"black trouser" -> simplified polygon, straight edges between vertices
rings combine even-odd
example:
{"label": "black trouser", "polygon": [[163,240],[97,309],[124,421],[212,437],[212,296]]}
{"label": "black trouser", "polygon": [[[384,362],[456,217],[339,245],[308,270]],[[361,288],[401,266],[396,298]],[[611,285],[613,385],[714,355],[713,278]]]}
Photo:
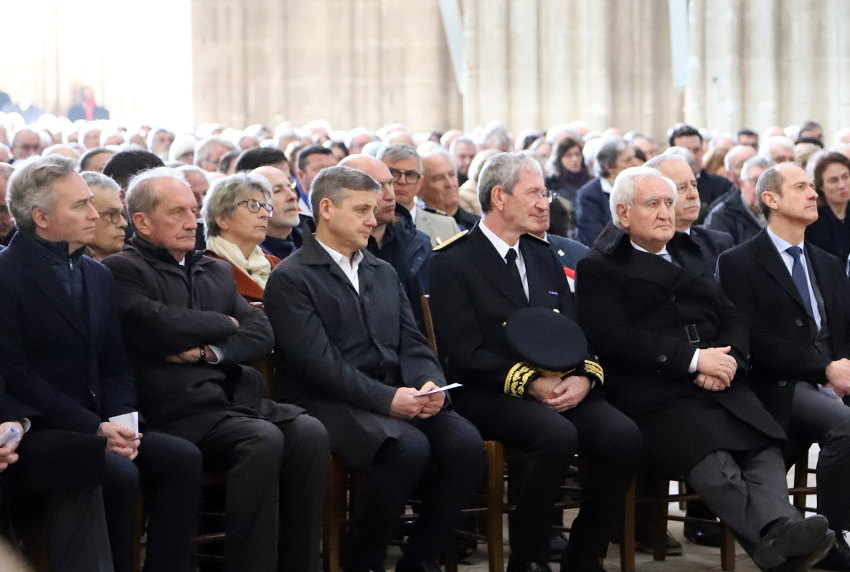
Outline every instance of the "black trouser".
{"label": "black trouser", "polygon": [[330,454],[326,429],[316,418],[303,414],[291,420],[275,424],[264,420],[244,417],[228,417],[216,424],[198,443],[208,467],[227,470],[225,521],[226,535],[224,569],[228,571],[249,570],[259,572],[279,570],[317,571],[319,567],[319,553],[322,512]]}
{"label": "black trouser", "polygon": [[591,394],[577,407],[559,414],[533,399],[520,399],[496,393],[467,392],[457,404],[458,411],[472,421],[480,430],[485,439],[498,440],[527,454],[527,466],[517,500],[514,533],[510,537],[511,553],[509,568],[520,567],[529,562],[546,562],[549,557],[549,531],[553,506],[560,494],[560,488],[575,453],[579,452],[587,458],[589,470],[583,482],[580,511],[573,524],[569,546],[569,560],[584,565],[606,554],[611,528],[619,512],[625,492],[635,476],[641,449],[641,434],[634,422],[597,395]]}
{"label": "black trouser", "polygon": [[191,568],[192,541],[196,532],[202,471],[201,454],[197,447],[184,439],[162,433],[148,431],[143,434],[136,459],[131,462],[126,457],[107,451],[104,469],[103,495],[115,571],[131,571],[133,518],[140,487],[142,491],[148,518],[145,571],[185,571]]}
{"label": "black trouser", "polygon": [[460,519],[461,512],[479,485],[484,471],[484,445],[479,433],[471,423],[453,411],[445,410],[427,419],[415,419],[403,425],[399,439],[389,439],[383,443],[366,472],[354,506],[352,554],[346,565],[346,570],[382,569],[387,545],[396,529],[401,515],[414,487],[423,478],[423,494],[420,512],[412,530],[404,555],[405,560],[416,562],[437,558]]}

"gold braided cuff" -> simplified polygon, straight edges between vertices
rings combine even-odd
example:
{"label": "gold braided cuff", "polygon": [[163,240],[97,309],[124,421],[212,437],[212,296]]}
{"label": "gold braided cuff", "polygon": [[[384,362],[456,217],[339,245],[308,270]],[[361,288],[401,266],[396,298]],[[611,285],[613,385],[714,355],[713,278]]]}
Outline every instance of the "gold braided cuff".
{"label": "gold braided cuff", "polygon": [[604,375],[603,368],[595,361],[586,359],[584,362],[583,373],[589,377],[591,381],[591,386],[594,387],[597,383],[600,385],[604,384]]}
{"label": "gold braided cuff", "polygon": [[504,393],[511,396],[518,397],[524,397],[525,393],[525,388],[528,383],[539,377],[539,373],[528,365],[521,362],[511,367],[505,379],[504,386]]}

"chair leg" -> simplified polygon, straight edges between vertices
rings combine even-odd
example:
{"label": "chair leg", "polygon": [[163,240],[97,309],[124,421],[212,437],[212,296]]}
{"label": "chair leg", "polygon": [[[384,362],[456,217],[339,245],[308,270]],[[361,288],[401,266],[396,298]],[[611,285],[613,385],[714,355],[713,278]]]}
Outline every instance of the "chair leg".
{"label": "chair leg", "polygon": [[344,517],[346,488],[345,483],[345,470],[340,462],[332,458],[329,467],[329,473],[326,494],[323,534],[323,562],[324,572],[339,572],[341,568],[340,558],[341,536],[341,524]]}
{"label": "chair leg", "polygon": [[622,528],[622,536],[620,544],[620,556],[621,572],[635,572],[635,515],[636,493],[636,485],[633,481],[625,495],[624,500],[624,504]]}
{"label": "chair leg", "polygon": [[721,566],[723,571],[730,571],[735,569],[735,538],[728,526],[721,521],[720,523],[721,531]]}
{"label": "chair leg", "polygon": [[669,508],[669,504],[666,499],[669,492],[669,480],[663,479],[653,484],[653,490],[651,491],[652,501],[649,507],[650,540],[652,544],[653,552],[653,559],[656,561],[664,561],[666,558],[666,545],[667,517]]}
{"label": "chair leg", "polygon": [[487,514],[487,535],[489,572],[502,572],[504,568],[503,535],[504,470],[504,452],[502,444],[494,441],[485,441],[485,448],[487,471],[486,502]]}

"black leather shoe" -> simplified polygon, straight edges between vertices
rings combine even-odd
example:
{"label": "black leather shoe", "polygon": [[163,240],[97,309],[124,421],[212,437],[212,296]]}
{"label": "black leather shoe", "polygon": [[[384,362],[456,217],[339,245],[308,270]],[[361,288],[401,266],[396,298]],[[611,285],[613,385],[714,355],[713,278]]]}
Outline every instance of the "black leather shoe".
{"label": "black leather shoe", "polygon": [[816,566],[816,568],[832,571],[850,571],[850,548],[847,543],[843,533],[840,531],[836,531],[836,539],[834,544],[826,555]]}
{"label": "black leather shoe", "polygon": [[[805,519],[797,520],[789,520],[775,525],[770,528],[752,554],[752,558],[756,565],[763,569],[777,568],[785,564],[791,565],[798,557],[809,557],[821,548],[827,536],[831,537],[826,549],[820,557],[824,556],[834,542],[834,533],[828,529],[828,521],[822,516],[816,515]],[[792,570],[795,568],[786,568]]]}
{"label": "black leather shoe", "polygon": [[529,563],[525,569],[525,572],[552,572],[552,571],[548,564],[532,562],[533,563]]}
{"label": "black leather shoe", "polygon": [[[788,559],[782,564],[770,570],[770,572],[806,572],[813,566],[822,561],[824,556],[828,554],[835,544],[835,533],[830,530],[816,549],[807,555],[796,556]],[[841,570],[847,570],[846,567]]]}
{"label": "black leather shoe", "polygon": [[[665,556],[681,556],[683,551],[681,543],[676,540],[670,532],[666,529],[665,534]],[[636,551],[647,554],[653,554],[653,546],[647,530],[647,534],[636,534],[635,546]]]}
{"label": "black leather shoe", "polygon": [[684,525],[684,537],[691,542],[701,546],[718,547],[721,545],[722,536],[719,523],[687,522]]}

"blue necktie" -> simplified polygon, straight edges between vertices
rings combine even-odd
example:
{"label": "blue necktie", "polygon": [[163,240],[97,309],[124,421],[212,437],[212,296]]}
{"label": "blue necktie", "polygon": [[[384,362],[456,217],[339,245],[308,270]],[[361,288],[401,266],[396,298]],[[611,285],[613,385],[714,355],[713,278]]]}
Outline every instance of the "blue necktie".
{"label": "blue necktie", "polygon": [[800,247],[796,246],[792,246],[786,249],[786,252],[792,256],[793,260],[792,271],[791,273],[793,282],[801,297],[807,312],[810,316],[814,317],[809,291],[809,287],[805,272],[800,258],[802,251]]}

